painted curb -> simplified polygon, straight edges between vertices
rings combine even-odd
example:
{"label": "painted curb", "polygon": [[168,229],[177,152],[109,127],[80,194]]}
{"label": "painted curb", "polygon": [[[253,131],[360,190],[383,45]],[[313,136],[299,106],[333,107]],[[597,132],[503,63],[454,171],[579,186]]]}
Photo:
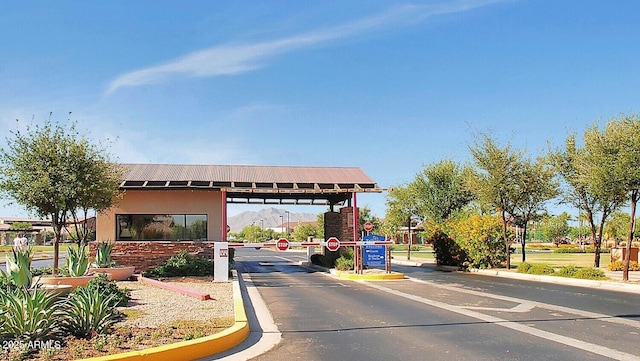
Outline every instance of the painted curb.
{"label": "painted curb", "polygon": [[332,268],[330,273],[340,278],[352,280],[374,281],[379,280],[393,280],[404,279],[405,275],[403,273],[399,273],[395,272],[387,274],[386,273],[382,274],[356,274],[346,271],[338,271]]}
{"label": "painted curb", "polygon": [[121,353],[107,356],[103,356],[77,360],[78,361],[148,361],[157,360],[190,361],[205,357],[211,356],[215,354],[233,348],[248,338],[250,332],[248,319],[245,310],[236,271],[234,271],[234,277],[233,286],[234,309],[235,324],[232,326],[216,334],[192,340],[179,342],[171,344],[135,351]]}

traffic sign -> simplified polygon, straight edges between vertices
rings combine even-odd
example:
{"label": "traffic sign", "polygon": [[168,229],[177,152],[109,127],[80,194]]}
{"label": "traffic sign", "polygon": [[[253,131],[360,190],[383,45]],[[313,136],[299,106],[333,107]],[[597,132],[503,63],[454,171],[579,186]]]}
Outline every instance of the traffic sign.
{"label": "traffic sign", "polygon": [[288,250],[290,245],[289,241],[285,238],[281,238],[277,241],[276,246],[279,251],[286,251]]}
{"label": "traffic sign", "polygon": [[370,266],[386,266],[386,245],[368,245],[363,247],[363,264]]}
{"label": "traffic sign", "polygon": [[373,224],[369,221],[367,221],[364,225],[364,230],[368,232],[372,231],[373,229]]}
{"label": "traffic sign", "polygon": [[337,251],[340,247],[340,241],[335,237],[331,237],[327,240],[326,245],[327,249],[330,251]]}

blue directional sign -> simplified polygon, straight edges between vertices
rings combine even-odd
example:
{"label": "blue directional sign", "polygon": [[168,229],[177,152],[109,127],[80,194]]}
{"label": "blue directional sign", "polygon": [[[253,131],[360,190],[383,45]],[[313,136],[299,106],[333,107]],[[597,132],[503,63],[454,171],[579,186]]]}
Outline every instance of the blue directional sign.
{"label": "blue directional sign", "polygon": [[[367,245],[363,247],[363,265],[372,266],[386,266],[386,245]],[[386,237],[379,235],[372,234],[363,237],[363,241],[384,241]]]}

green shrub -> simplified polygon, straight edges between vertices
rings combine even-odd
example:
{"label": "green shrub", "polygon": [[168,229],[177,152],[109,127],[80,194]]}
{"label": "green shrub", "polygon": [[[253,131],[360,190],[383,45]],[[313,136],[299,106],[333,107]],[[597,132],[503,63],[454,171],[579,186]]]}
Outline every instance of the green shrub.
{"label": "green shrub", "polygon": [[[611,271],[623,271],[624,269],[624,261],[622,260],[615,260],[617,261],[612,262],[608,265],[608,269]],[[640,265],[638,262],[634,261],[630,261],[629,267],[629,271],[640,271]]]}
{"label": "green shrub", "polygon": [[31,285],[33,275],[30,270],[30,267],[33,256],[33,249],[30,245],[26,250],[12,249],[12,253],[6,255],[6,264],[7,274],[16,286],[28,289]]}
{"label": "green shrub", "polygon": [[114,266],[115,262],[112,259],[111,255],[113,248],[113,242],[107,242],[103,241],[98,243],[96,250],[95,260],[92,264],[93,267],[100,268],[105,268]]}
{"label": "green shrub", "polygon": [[[31,268],[31,272],[33,276],[46,275],[51,275],[53,272],[52,266],[45,266],[43,267],[35,268]],[[68,270],[69,269],[64,266],[58,268],[59,274],[67,275],[69,274]]]}
{"label": "green shrub", "polygon": [[562,267],[552,275],[562,277],[568,277],[573,278],[579,270],[580,269],[573,265],[568,265]]}
{"label": "green shrub", "polygon": [[596,280],[605,279],[607,278],[603,271],[600,270],[592,267],[587,267],[589,268],[580,268],[576,273],[574,277],[577,278],[581,279]]}
{"label": "green shrub", "polygon": [[534,243],[530,244],[528,244],[525,246],[529,249],[544,250],[549,250],[551,249],[553,245],[551,244],[547,244]]}
{"label": "green shrub", "polygon": [[432,244],[436,259],[437,265],[454,266],[462,266],[468,259],[465,251],[452,239],[445,233],[438,229],[428,240],[428,243]]}
{"label": "green shrub", "polygon": [[192,256],[185,251],[181,251],[180,253],[172,257],[159,266],[142,274],[146,277],[167,277],[190,276],[213,276],[213,262],[200,257]]}
{"label": "green shrub", "polygon": [[59,335],[58,330],[58,319],[57,315],[59,308],[59,304],[56,300],[56,296],[38,288],[30,290],[26,290],[22,287],[18,287],[10,290],[4,289],[0,289],[0,339],[5,340],[9,339],[14,340],[32,341],[39,340],[49,340],[55,338]]}
{"label": "green shrub", "polygon": [[126,306],[130,298],[130,291],[126,289],[119,288],[115,281],[109,281],[107,275],[103,274],[100,274],[90,280],[86,286],[77,288],[72,292],[77,293],[82,288],[87,288],[90,290],[96,290],[101,294],[105,296],[114,295],[112,302],[113,302],[112,306]]}
{"label": "green shrub", "polygon": [[344,271],[352,270],[354,267],[354,249],[350,247],[345,247],[341,250],[339,250],[341,255],[337,260],[336,258],[335,267],[337,270]]}
{"label": "green shrub", "polygon": [[345,258],[347,257],[342,256],[336,260],[335,268],[340,271],[347,271],[352,270],[354,266],[354,262],[353,259]]}
{"label": "green shrub", "polygon": [[535,263],[531,263],[523,262],[518,265],[517,272],[522,273],[538,275],[550,275],[554,273],[554,268],[547,264]]}
{"label": "green shrub", "polygon": [[87,273],[89,266],[89,258],[87,254],[86,247],[85,245],[75,247],[68,247],[67,251],[68,255],[66,260],[66,264],[68,271],[68,275],[74,277],[79,276],[83,276]]}
{"label": "green shrub", "polygon": [[89,339],[95,335],[106,334],[110,329],[122,316],[113,305],[117,302],[114,294],[105,295],[101,294],[99,289],[95,288],[91,289],[87,287],[80,287],[65,301],[62,313],[61,326],[64,331],[78,338]]}
{"label": "green shrub", "polygon": [[310,262],[315,265],[323,266],[323,255],[319,254],[312,254],[310,258]]}
{"label": "green shrub", "polygon": [[586,250],[584,250],[580,248],[575,247],[571,247],[569,248],[558,248],[553,250],[553,253],[587,253]]}
{"label": "green shrub", "polygon": [[504,264],[507,258],[507,252],[502,233],[502,222],[499,216],[495,216],[474,214],[451,224],[448,230],[448,234],[465,253],[468,265],[475,268],[491,268],[498,267]]}
{"label": "green shrub", "polygon": [[525,274],[530,272],[529,271],[531,268],[531,264],[526,262],[523,262],[518,265],[516,273],[523,273]]}

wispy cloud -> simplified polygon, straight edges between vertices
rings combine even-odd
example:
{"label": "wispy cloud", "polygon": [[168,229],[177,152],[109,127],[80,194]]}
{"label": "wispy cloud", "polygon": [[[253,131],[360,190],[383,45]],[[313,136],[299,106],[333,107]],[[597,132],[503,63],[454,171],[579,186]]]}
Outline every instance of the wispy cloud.
{"label": "wispy cloud", "polygon": [[322,45],[333,40],[348,38],[383,28],[406,26],[419,23],[433,16],[463,12],[495,3],[505,0],[463,0],[422,6],[408,5],[397,7],[380,14],[341,25],[274,40],[253,43],[237,44],[225,44],[194,52],[162,64],[137,70],[120,75],[110,82],[106,92],[110,94],[120,88],[162,83],[173,77],[207,77],[238,74],[256,70],[266,66],[267,61],[272,57],[306,47]]}

